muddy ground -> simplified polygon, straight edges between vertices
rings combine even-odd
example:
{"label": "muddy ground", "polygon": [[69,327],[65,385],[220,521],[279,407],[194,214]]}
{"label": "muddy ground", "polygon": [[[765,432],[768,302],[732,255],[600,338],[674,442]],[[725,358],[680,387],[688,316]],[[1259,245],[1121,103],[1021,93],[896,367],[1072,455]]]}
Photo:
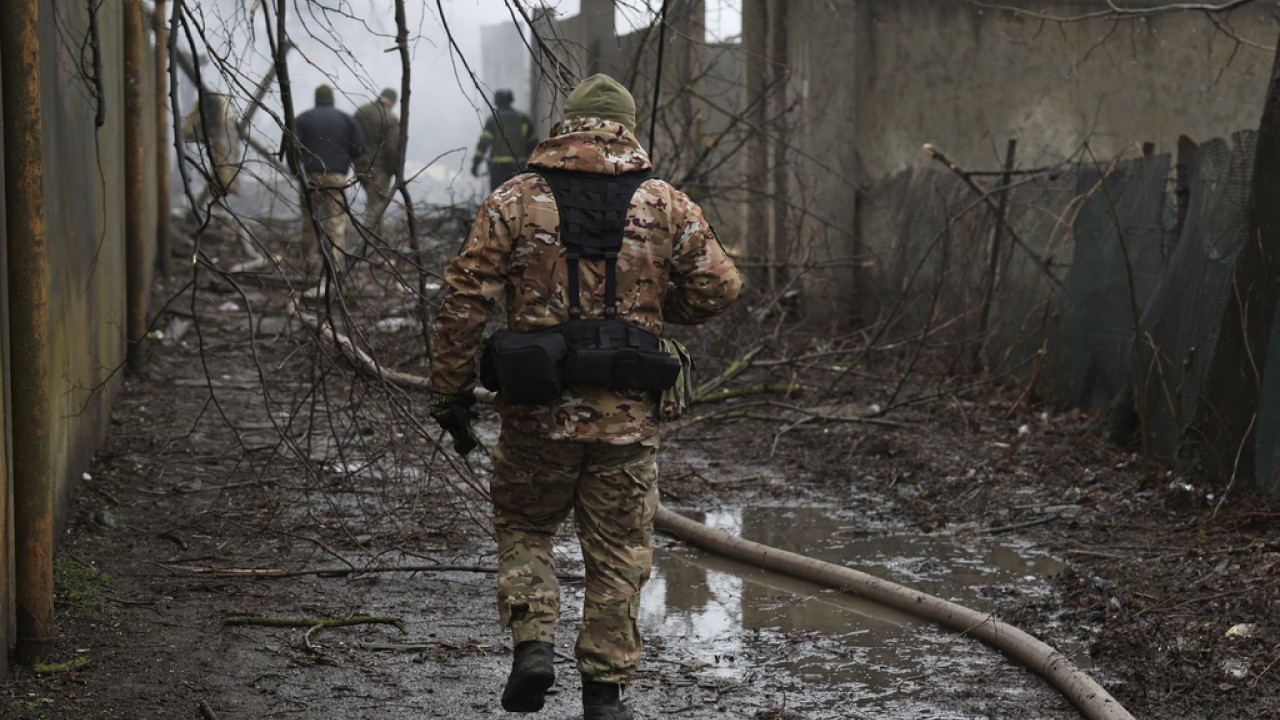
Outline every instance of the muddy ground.
{"label": "muddy ground", "polygon": [[[211,228],[200,242],[207,266],[161,283],[144,366],[124,379],[105,443],[77,491],[57,559],[57,640],[41,672],[14,667],[0,699],[5,718],[495,718],[511,645],[495,621],[492,543],[486,531],[484,451],[464,462],[441,449],[420,389],[381,379],[342,353],[330,337],[300,321],[290,304],[304,286],[274,271],[222,273],[248,257],[226,229]],[[956,375],[945,352],[916,353],[908,342],[866,351],[865,334],[802,336],[774,309],[748,298],[733,317],[687,339],[700,360],[700,380],[719,378],[748,349],[768,337],[752,368],[725,380],[716,391],[766,390],[714,397],[665,431],[663,498],[668,507],[694,515],[719,508],[774,505],[828,507],[852,524],[934,534],[1014,536],[1065,563],[1044,595],[1003,588],[991,598],[995,616],[1064,649],[1137,718],[1280,718],[1280,511],[1239,488],[1214,487],[1198,477],[1146,474],[1135,451],[1101,442],[1099,417],[1044,404],[1015,384]],[[660,626],[646,628],[646,658],[629,695],[639,718],[1073,718],[1080,714],[1044,680],[970,638],[928,626],[905,630],[895,643],[913,643],[911,632],[941,636],[947,655],[905,670],[889,692],[856,680],[873,661],[841,647],[860,627],[855,613],[841,632],[760,626],[731,628],[733,656]],[[400,257],[389,254],[353,273],[342,301],[311,303],[380,362],[415,377],[427,374],[416,292],[436,292]],[[540,718],[581,717],[571,650],[582,588],[573,551],[564,549],[565,616],[557,645],[559,682]],[[820,659],[838,680],[791,671],[797,653]],[[481,439],[494,443],[497,429],[491,410],[482,409]],[[452,248],[441,240],[420,253],[438,263]],[[664,552],[693,553],[672,537],[657,537]],[[175,258],[192,257],[187,236],[175,240]],[[900,403],[871,422],[852,419]],[[355,625],[317,627],[320,620],[358,621]],[[783,606],[793,599],[775,591],[769,603]]]}

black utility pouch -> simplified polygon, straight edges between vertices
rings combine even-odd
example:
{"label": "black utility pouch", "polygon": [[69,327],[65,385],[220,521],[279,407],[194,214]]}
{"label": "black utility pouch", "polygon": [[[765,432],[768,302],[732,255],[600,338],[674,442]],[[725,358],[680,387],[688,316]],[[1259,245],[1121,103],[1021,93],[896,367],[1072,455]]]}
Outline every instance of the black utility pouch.
{"label": "black utility pouch", "polygon": [[676,381],[680,368],[680,362],[665,352],[654,350],[623,350],[618,353],[614,363],[613,378],[617,388],[632,388],[642,390],[663,390],[672,386]]}
{"label": "black utility pouch", "polygon": [[500,393],[504,402],[515,405],[540,404],[558,398],[563,390],[564,366],[567,350],[564,338],[558,331],[526,333],[498,330],[485,341],[480,364],[480,379],[485,388]]}
{"label": "black utility pouch", "polygon": [[675,382],[680,370],[680,362],[665,352],[622,348],[603,349],[579,348],[571,351],[566,369],[567,382],[614,389],[647,390],[663,390],[671,387]]}
{"label": "black utility pouch", "polygon": [[578,348],[570,351],[565,371],[568,383],[615,389],[622,386],[614,385],[614,362],[618,351],[614,349]]}

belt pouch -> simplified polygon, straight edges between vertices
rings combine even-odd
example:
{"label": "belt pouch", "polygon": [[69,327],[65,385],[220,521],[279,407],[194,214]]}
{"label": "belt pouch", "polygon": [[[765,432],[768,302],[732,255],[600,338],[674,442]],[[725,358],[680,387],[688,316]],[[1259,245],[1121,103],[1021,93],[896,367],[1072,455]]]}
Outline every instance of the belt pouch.
{"label": "belt pouch", "polygon": [[681,367],[679,359],[662,350],[638,350],[619,356],[619,363],[615,365],[615,378],[623,382],[623,387],[630,387],[647,390],[664,390],[673,386],[677,380]]}
{"label": "belt pouch", "polygon": [[659,413],[662,420],[673,421],[683,417],[692,403],[694,394],[693,379],[694,364],[691,356],[683,344],[676,340],[664,339],[660,342],[672,357],[678,360],[680,367],[676,381],[671,387],[662,391],[659,403]]}
{"label": "belt pouch", "polygon": [[481,359],[480,373],[482,385],[500,394],[504,402],[514,405],[541,404],[558,398],[563,390],[564,363],[567,352],[564,336],[557,331],[522,333],[500,330],[486,340]]}
{"label": "belt pouch", "polygon": [[614,349],[602,348],[575,348],[570,352],[566,369],[566,377],[571,384],[578,384],[617,389],[613,381],[614,360],[618,351]]}
{"label": "belt pouch", "polygon": [[638,350],[631,348],[575,348],[570,353],[565,372],[569,382],[613,389],[646,390],[660,390],[672,387],[680,371],[680,361],[663,351]]}

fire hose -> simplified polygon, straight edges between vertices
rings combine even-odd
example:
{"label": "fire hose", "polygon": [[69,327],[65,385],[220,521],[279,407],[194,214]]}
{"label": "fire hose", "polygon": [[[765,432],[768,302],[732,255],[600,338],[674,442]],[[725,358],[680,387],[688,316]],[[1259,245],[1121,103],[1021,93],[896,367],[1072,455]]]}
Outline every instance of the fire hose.
{"label": "fire hose", "polygon": [[736,537],[701,524],[659,506],[654,526],[704,550],[756,566],[845,591],[928,620],[979,639],[1042,676],[1073,703],[1082,714],[1091,720],[1135,720],[1105,689],[1060,652],[1026,632],[969,608],[876,577],[866,573]]}

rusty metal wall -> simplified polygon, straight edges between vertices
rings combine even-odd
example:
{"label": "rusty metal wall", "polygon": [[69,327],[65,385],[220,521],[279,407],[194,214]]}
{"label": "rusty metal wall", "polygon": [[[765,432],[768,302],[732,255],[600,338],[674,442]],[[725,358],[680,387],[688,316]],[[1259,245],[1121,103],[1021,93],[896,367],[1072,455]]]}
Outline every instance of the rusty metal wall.
{"label": "rusty metal wall", "polygon": [[[54,543],[65,520],[71,494],[105,435],[110,409],[121,384],[126,356],[126,275],[124,127],[124,3],[66,3],[55,0],[38,1],[46,229],[50,368],[48,408],[50,446],[49,473],[53,487]],[[147,287],[153,278],[157,199],[155,170],[154,55],[149,27],[144,34],[142,86],[144,108],[141,133],[146,148],[143,177],[143,257],[133,259],[143,266]],[[6,651],[14,648],[14,582],[11,572],[15,543],[9,514],[14,489],[7,451],[0,467],[0,518],[5,528],[0,537],[0,638]],[[5,448],[10,444],[9,421],[24,417],[23,408],[10,408],[8,334],[8,292],[0,292],[4,322],[0,329],[0,346],[4,346]]]}
{"label": "rusty metal wall", "polygon": [[[3,200],[6,194],[4,173],[0,171],[0,401],[0,498],[0,614],[0,647],[7,657],[9,648],[13,647],[15,634],[14,595],[14,557],[11,550],[14,546],[12,497],[13,493],[10,470],[12,453],[10,428],[12,417],[10,406],[8,361],[9,355],[8,269],[7,262],[8,247],[6,206]],[[5,166],[4,143],[0,142],[0,170]],[[4,125],[3,103],[0,103],[0,128]],[[8,663],[0,671],[0,678],[6,674]],[[4,89],[0,78],[0,95]]]}

